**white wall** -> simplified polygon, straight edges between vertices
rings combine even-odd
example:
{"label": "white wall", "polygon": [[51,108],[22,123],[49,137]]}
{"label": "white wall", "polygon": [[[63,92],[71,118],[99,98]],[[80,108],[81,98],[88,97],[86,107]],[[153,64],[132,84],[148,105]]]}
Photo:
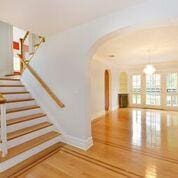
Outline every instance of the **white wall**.
{"label": "white wall", "polygon": [[105,84],[104,80],[105,70],[109,70],[110,72],[110,110],[113,110],[117,108],[118,106],[118,91],[119,83],[118,85],[119,79],[118,81],[119,74],[118,70],[112,66],[102,62],[95,59],[92,59],[90,67],[90,81],[91,79],[90,87],[91,87],[90,91],[91,97],[90,96],[91,108],[91,118],[92,120],[95,119],[100,116],[105,114]]}
{"label": "white wall", "polygon": [[[16,27],[13,27],[13,41],[18,42],[19,42],[19,39],[24,37],[26,32],[26,31]],[[24,41],[27,42],[28,42],[28,40]]]}
{"label": "white wall", "polygon": [[104,74],[106,69],[108,69],[109,68],[100,62],[95,60],[92,60],[91,63],[91,71],[90,75],[91,85],[90,83],[91,89],[91,108],[91,119],[94,119],[104,114],[105,112],[105,98],[104,85],[105,87],[104,78]]}
{"label": "white wall", "polygon": [[6,23],[0,21],[0,76],[3,76],[7,74],[11,74],[13,70],[13,59],[12,42],[12,26]]}
{"label": "white wall", "polygon": [[119,72],[118,68],[114,67],[116,68],[112,68],[112,97],[111,95],[112,99],[112,104],[111,102],[112,106],[112,110],[118,109],[119,105],[118,107],[118,101],[119,87]]}
{"label": "white wall", "polygon": [[[30,33],[28,37],[27,35],[27,38],[24,43],[26,45],[29,47],[29,52],[31,52],[29,53],[34,52],[34,45],[39,43],[39,39],[38,36],[32,33]],[[24,38],[24,37],[26,33],[26,31],[17,27],[13,27],[13,41],[18,42],[20,41],[20,38]],[[17,55],[19,52],[20,51],[14,50],[14,55]],[[26,56],[27,59],[29,56],[29,54],[28,53],[25,54]]]}
{"label": "white wall", "polygon": [[[66,106],[63,110],[58,109],[45,103],[48,106],[47,109],[62,128],[68,137],[68,141],[73,139],[74,146],[78,142],[84,143],[85,147],[91,145],[91,126],[90,120],[91,116],[90,97],[90,74],[89,68],[93,50],[97,48],[100,41],[95,43],[100,39],[120,29],[133,26],[148,25],[171,20],[178,16],[177,5],[178,7],[178,1],[174,0],[158,0],[156,1],[152,0],[143,4],[120,11],[80,26],[78,26],[62,33],[55,34],[54,36],[48,37],[46,42],[34,59],[32,65],[55,93],[63,101]],[[39,94],[38,101],[43,100]],[[26,72],[25,80],[29,76]],[[35,90],[33,86],[31,88]]]}

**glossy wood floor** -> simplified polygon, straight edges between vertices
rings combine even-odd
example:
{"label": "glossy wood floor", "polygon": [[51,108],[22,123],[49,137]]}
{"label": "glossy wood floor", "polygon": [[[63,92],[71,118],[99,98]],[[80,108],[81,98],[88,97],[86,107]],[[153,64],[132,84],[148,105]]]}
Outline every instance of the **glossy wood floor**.
{"label": "glossy wood floor", "polygon": [[90,178],[94,177],[98,178],[127,177],[166,178],[178,178],[178,112],[171,112],[155,110],[129,109],[120,109],[114,112],[111,112],[96,120],[92,123],[94,143],[94,146],[86,152],[80,150],[67,145],[65,145],[60,151],[28,171],[19,176],[21,178],[66,178],[70,177],[79,178]]}

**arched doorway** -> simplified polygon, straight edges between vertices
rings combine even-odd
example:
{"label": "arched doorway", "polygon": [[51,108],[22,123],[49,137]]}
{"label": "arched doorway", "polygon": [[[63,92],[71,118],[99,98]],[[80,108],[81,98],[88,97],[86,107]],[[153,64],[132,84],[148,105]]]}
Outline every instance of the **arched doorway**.
{"label": "arched doorway", "polygon": [[110,107],[110,75],[108,70],[105,70],[105,78],[104,76],[105,84],[105,111],[109,111]]}

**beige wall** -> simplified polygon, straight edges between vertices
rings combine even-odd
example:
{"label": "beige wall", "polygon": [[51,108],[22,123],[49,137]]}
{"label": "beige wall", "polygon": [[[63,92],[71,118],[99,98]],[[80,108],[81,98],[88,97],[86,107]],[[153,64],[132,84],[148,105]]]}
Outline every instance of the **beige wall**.
{"label": "beige wall", "polygon": [[127,93],[128,91],[128,77],[126,72],[121,72],[119,76],[119,93]]}

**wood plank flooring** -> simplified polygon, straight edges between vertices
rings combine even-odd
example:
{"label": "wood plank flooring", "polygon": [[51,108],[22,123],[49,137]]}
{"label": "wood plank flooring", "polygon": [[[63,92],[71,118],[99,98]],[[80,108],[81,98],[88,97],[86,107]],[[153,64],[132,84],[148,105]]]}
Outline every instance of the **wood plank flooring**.
{"label": "wood plank flooring", "polygon": [[45,160],[26,172],[18,176],[20,178],[70,178],[68,177],[77,178],[109,178],[132,177],[161,178],[178,178],[178,112],[153,110],[135,109],[119,109],[115,111],[108,113],[103,117],[99,118],[92,123],[92,129],[94,142],[94,146],[87,151],[83,151],[65,144],[61,149],[61,150],[49,158]]}

